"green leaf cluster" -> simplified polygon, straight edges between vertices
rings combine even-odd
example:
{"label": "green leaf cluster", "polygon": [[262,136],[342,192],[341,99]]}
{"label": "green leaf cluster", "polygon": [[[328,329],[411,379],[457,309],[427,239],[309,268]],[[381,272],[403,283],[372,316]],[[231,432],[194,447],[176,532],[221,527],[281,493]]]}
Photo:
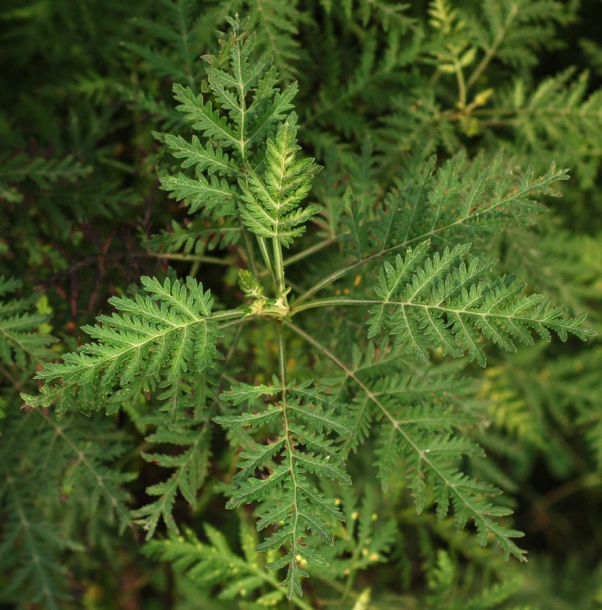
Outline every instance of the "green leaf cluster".
{"label": "green leaf cluster", "polygon": [[[600,53],[583,20],[591,4],[542,0],[388,2],[384,0],[162,0],[86,3],[9,0],[0,12],[3,69],[0,78],[0,433],[0,605],[65,609],[133,606],[223,609],[296,608],[593,608],[599,600],[599,493],[602,458],[600,395],[600,211]],[[171,563],[169,577],[158,562]]]}

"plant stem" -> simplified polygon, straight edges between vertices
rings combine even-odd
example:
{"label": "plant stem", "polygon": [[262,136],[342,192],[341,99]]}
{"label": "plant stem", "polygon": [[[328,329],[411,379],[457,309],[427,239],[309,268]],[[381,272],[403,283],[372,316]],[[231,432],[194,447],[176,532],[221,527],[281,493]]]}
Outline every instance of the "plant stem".
{"label": "plant stem", "polygon": [[209,320],[210,319],[215,321],[228,320],[232,319],[241,318],[245,315],[244,311],[239,309],[230,310],[220,311],[215,312],[206,317],[205,320]]}
{"label": "plant stem", "polygon": [[330,238],[320,242],[286,259],[283,264],[284,267],[295,264],[301,260],[318,252],[338,242],[338,240],[334,238]]}
{"label": "plant stem", "polygon": [[242,318],[237,318],[225,323],[220,325],[220,330],[236,325],[241,325],[249,322],[253,320],[255,318],[251,317],[244,317]]}
{"label": "plant stem", "polygon": [[[299,485],[297,481],[297,475],[294,464],[295,454],[290,428],[288,404],[287,405],[286,364],[286,351],[282,324],[277,324],[278,336],[280,378],[282,389],[281,400],[283,420],[283,434],[285,438],[286,454],[288,461],[288,468],[291,476],[293,496],[292,504],[294,512],[292,522],[291,541],[292,539],[291,554],[291,570],[297,561],[298,551],[298,545],[301,541],[302,532],[299,521],[300,514],[298,492]],[[293,583],[290,582],[288,596],[289,600],[297,598],[293,594]]]}
{"label": "plant stem", "polygon": [[275,268],[274,270],[276,277],[277,288],[276,297],[278,299],[284,296],[286,291],[286,287],[284,275],[284,268],[282,252],[282,247],[276,236],[272,241],[273,245],[274,262]]}
{"label": "plant stem", "polygon": [[458,106],[462,109],[466,108],[467,96],[467,89],[461,65],[459,63],[456,57],[454,57],[454,65],[456,77],[458,85],[458,91],[459,97]]}
{"label": "plant stem", "polygon": [[[249,233],[244,224],[240,221],[241,230],[244,238],[247,255],[246,258],[248,262],[248,267],[255,277],[258,277],[258,271],[256,267],[253,246],[252,242],[250,238]],[[244,250],[241,250],[244,259]]]}
{"label": "plant stem", "polygon": [[161,259],[203,263],[225,266],[232,266],[232,260],[229,258],[221,258],[209,256],[193,255],[194,254],[162,253],[148,252],[141,255],[142,256],[147,256]]}
{"label": "plant stem", "polygon": [[275,292],[278,294],[278,282],[276,274],[270,257],[265,238],[258,236],[257,237],[258,244],[263,258],[270,275]]}
{"label": "plant stem", "polygon": [[467,82],[467,88],[470,88],[478,80],[489,64],[495,55],[507,32],[518,13],[519,8],[518,3],[514,2],[512,5],[505,24],[503,26],[498,32],[495,40],[473,73],[472,73]]}
{"label": "plant stem", "polygon": [[298,306],[293,303],[290,314],[291,316],[308,309],[324,307],[345,305],[360,306],[382,304],[383,300],[365,299],[356,299],[344,297],[334,297],[330,298],[316,299]]}

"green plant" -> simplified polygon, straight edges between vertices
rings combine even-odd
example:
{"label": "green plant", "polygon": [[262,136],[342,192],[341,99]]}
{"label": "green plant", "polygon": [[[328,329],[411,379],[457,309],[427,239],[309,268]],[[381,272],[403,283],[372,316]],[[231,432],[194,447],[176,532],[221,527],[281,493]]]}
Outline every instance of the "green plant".
{"label": "green plant", "polygon": [[[557,355],[555,380],[580,361],[587,372],[595,369],[599,352],[584,357],[575,340],[595,335],[575,308],[588,309],[600,292],[563,290],[559,263],[550,275],[520,255],[548,198],[559,196],[569,172],[539,157],[562,142],[562,118],[576,108],[583,122],[570,133],[578,139],[591,128],[590,109],[599,107],[597,92],[584,102],[585,79],[567,88],[568,72],[534,88],[532,103],[518,95],[534,59],[526,35],[552,40],[552,3],[484,3],[486,26],[470,11],[438,0],[429,4],[430,27],[437,34],[426,44],[418,20],[385,3],[313,3],[333,29],[336,18],[371,26],[364,33],[351,25],[343,32],[363,39],[359,62],[340,98],[331,90],[345,61],[332,46],[334,31],[326,27],[324,76],[314,114],[294,76],[295,60],[308,62],[291,36],[309,17],[293,7],[261,25],[262,3],[250,3],[256,37],[240,17],[229,17],[216,54],[204,54],[205,76],[191,61],[212,23],[246,3],[208,3],[213,10],[196,22],[193,2],[160,3],[179,34],[148,19],[136,23],[173,45],[165,59],[144,44],[128,43],[125,50],[151,64],[161,78],[172,75],[179,119],[160,99],[156,82],[143,97],[120,82],[111,86],[135,111],[154,112],[161,187],[185,212],[172,205],[171,229],[143,239],[148,258],[192,267],[163,268],[128,287],[118,279],[108,303],[112,309],[81,327],[88,339],[62,329],[60,346],[51,337],[50,314],[65,315],[64,303],[5,297],[19,287],[16,280],[2,280],[0,356],[7,383],[0,408],[6,419],[2,450],[4,474],[0,497],[10,519],[4,529],[0,562],[16,574],[4,599],[56,608],[71,601],[73,586],[56,557],[101,546],[114,559],[119,547],[111,528],[141,525],[146,533],[145,556],[175,562],[179,607],[216,607],[235,599],[244,607],[321,607],[322,602],[360,609],[392,600],[410,607],[457,608],[503,607],[526,592],[520,571],[498,560],[503,556],[525,561],[503,488],[513,493],[537,451],[567,473],[574,457],[546,438],[543,417],[527,406],[511,379],[534,392],[543,345],[557,336],[576,355]],[[6,166],[1,194],[12,206],[22,202],[21,183],[47,191],[55,181],[88,181],[89,168],[67,155],[59,161],[16,156]],[[526,139],[502,152],[488,153],[506,134],[493,135],[509,115],[492,89],[475,90],[494,59],[517,66],[512,123]],[[422,557],[425,587],[414,597],[399,591],[372,593],[361,574],[394,558],[409,589],[412,544]],[[577,406],[583,422],[600,426],[591,396],[597,385],[584,375],[576,386],[577,404],[556,392],[555,418]],[[421,102],[374,96],[380,85],[410,86],[405,66],[414,59],[434,70],[429,79],[415,75],[411,86]],[[48,251],[64,266],[68,245],[43,246],[44,235],[34,241],[25,270]],[[598,160],[589,147],[583,153],[582,187],[594,180]],[[559,229],[543,222],[542,250],[553,260]],[[530,281],[555,304],[506,271],[517,255]],[[94,217],[129,219],[119,206],[97,206]],[[542,98],[563,109],[556,123],[541,117]],[[522,346],[528,366],[518,374],[507,355]],[[62,209],[65,241],[79,229],[68,208]],[[281,49],[285,84],[264,50]],[[568,276],[593,266],[564,258]],[[486,449],[515,462],[509,469],[484,456]],[[155,152],[139,165],[142,192]],[[325,166],[304,155],[303,137]],[[482,137],[485,151],[471,155],[474,137]],[[440,111],[433,93],[455,101]],[[398,54],[401,37],[410,31],[413,42]],[[101,279],[106,277],[107,246],[100,258]],[[36,209],[19,230],[29,233]],[[600,453],[596,432],[585,439]],[[484,111],[492,95],[502,106]],[[459,577],[462,556],[472,567]],[[596,281],[586,272],[579,286]],[[79,578],[95,570],[92,559]],[[137,472],[146,490],[134,487]],[[376,473],[381,489],[369,483]],[[422,138],[436,124],[432,139]]]}

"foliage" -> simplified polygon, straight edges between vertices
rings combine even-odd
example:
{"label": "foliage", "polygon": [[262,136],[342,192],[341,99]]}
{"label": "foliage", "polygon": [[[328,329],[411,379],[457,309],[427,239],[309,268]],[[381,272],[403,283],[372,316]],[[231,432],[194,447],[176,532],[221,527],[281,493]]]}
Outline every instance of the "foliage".
{"label": "foliage", "polygon": [[[5,70],[0,71],[0,175],[2,276],[0,280],[0,602],[19,608],[388,608],[557,608],[599,605],[601,418],[600,406],[600,211],[601,90],[596,90],[600,51],[580,20],[593,9],[587,2],[436,0],[404,4],[385,1],[153,0],[72,6],[64,1],[9,2],[0,12]],[[560,42],[572,27],[583,39],[573,47]],[[63,32],[62,44],[48,45],[51,31]]]}

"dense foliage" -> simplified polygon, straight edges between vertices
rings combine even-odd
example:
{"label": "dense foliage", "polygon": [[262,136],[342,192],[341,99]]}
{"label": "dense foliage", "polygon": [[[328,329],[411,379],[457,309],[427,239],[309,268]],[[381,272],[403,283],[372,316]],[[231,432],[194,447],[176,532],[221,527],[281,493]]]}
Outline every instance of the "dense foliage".
{"label": "dense foliage", "polygon": [[590,29],[602,12],[594,2],[544,0],[435,0],[405,4],[382,0],[119,0],[7,0],[0,11],[0,261],[0,609],[272,608],[593,609],[601,607],[602,352],[597,334],[602,327],[602,206],[600,166],[602,159],[602,50]]}

